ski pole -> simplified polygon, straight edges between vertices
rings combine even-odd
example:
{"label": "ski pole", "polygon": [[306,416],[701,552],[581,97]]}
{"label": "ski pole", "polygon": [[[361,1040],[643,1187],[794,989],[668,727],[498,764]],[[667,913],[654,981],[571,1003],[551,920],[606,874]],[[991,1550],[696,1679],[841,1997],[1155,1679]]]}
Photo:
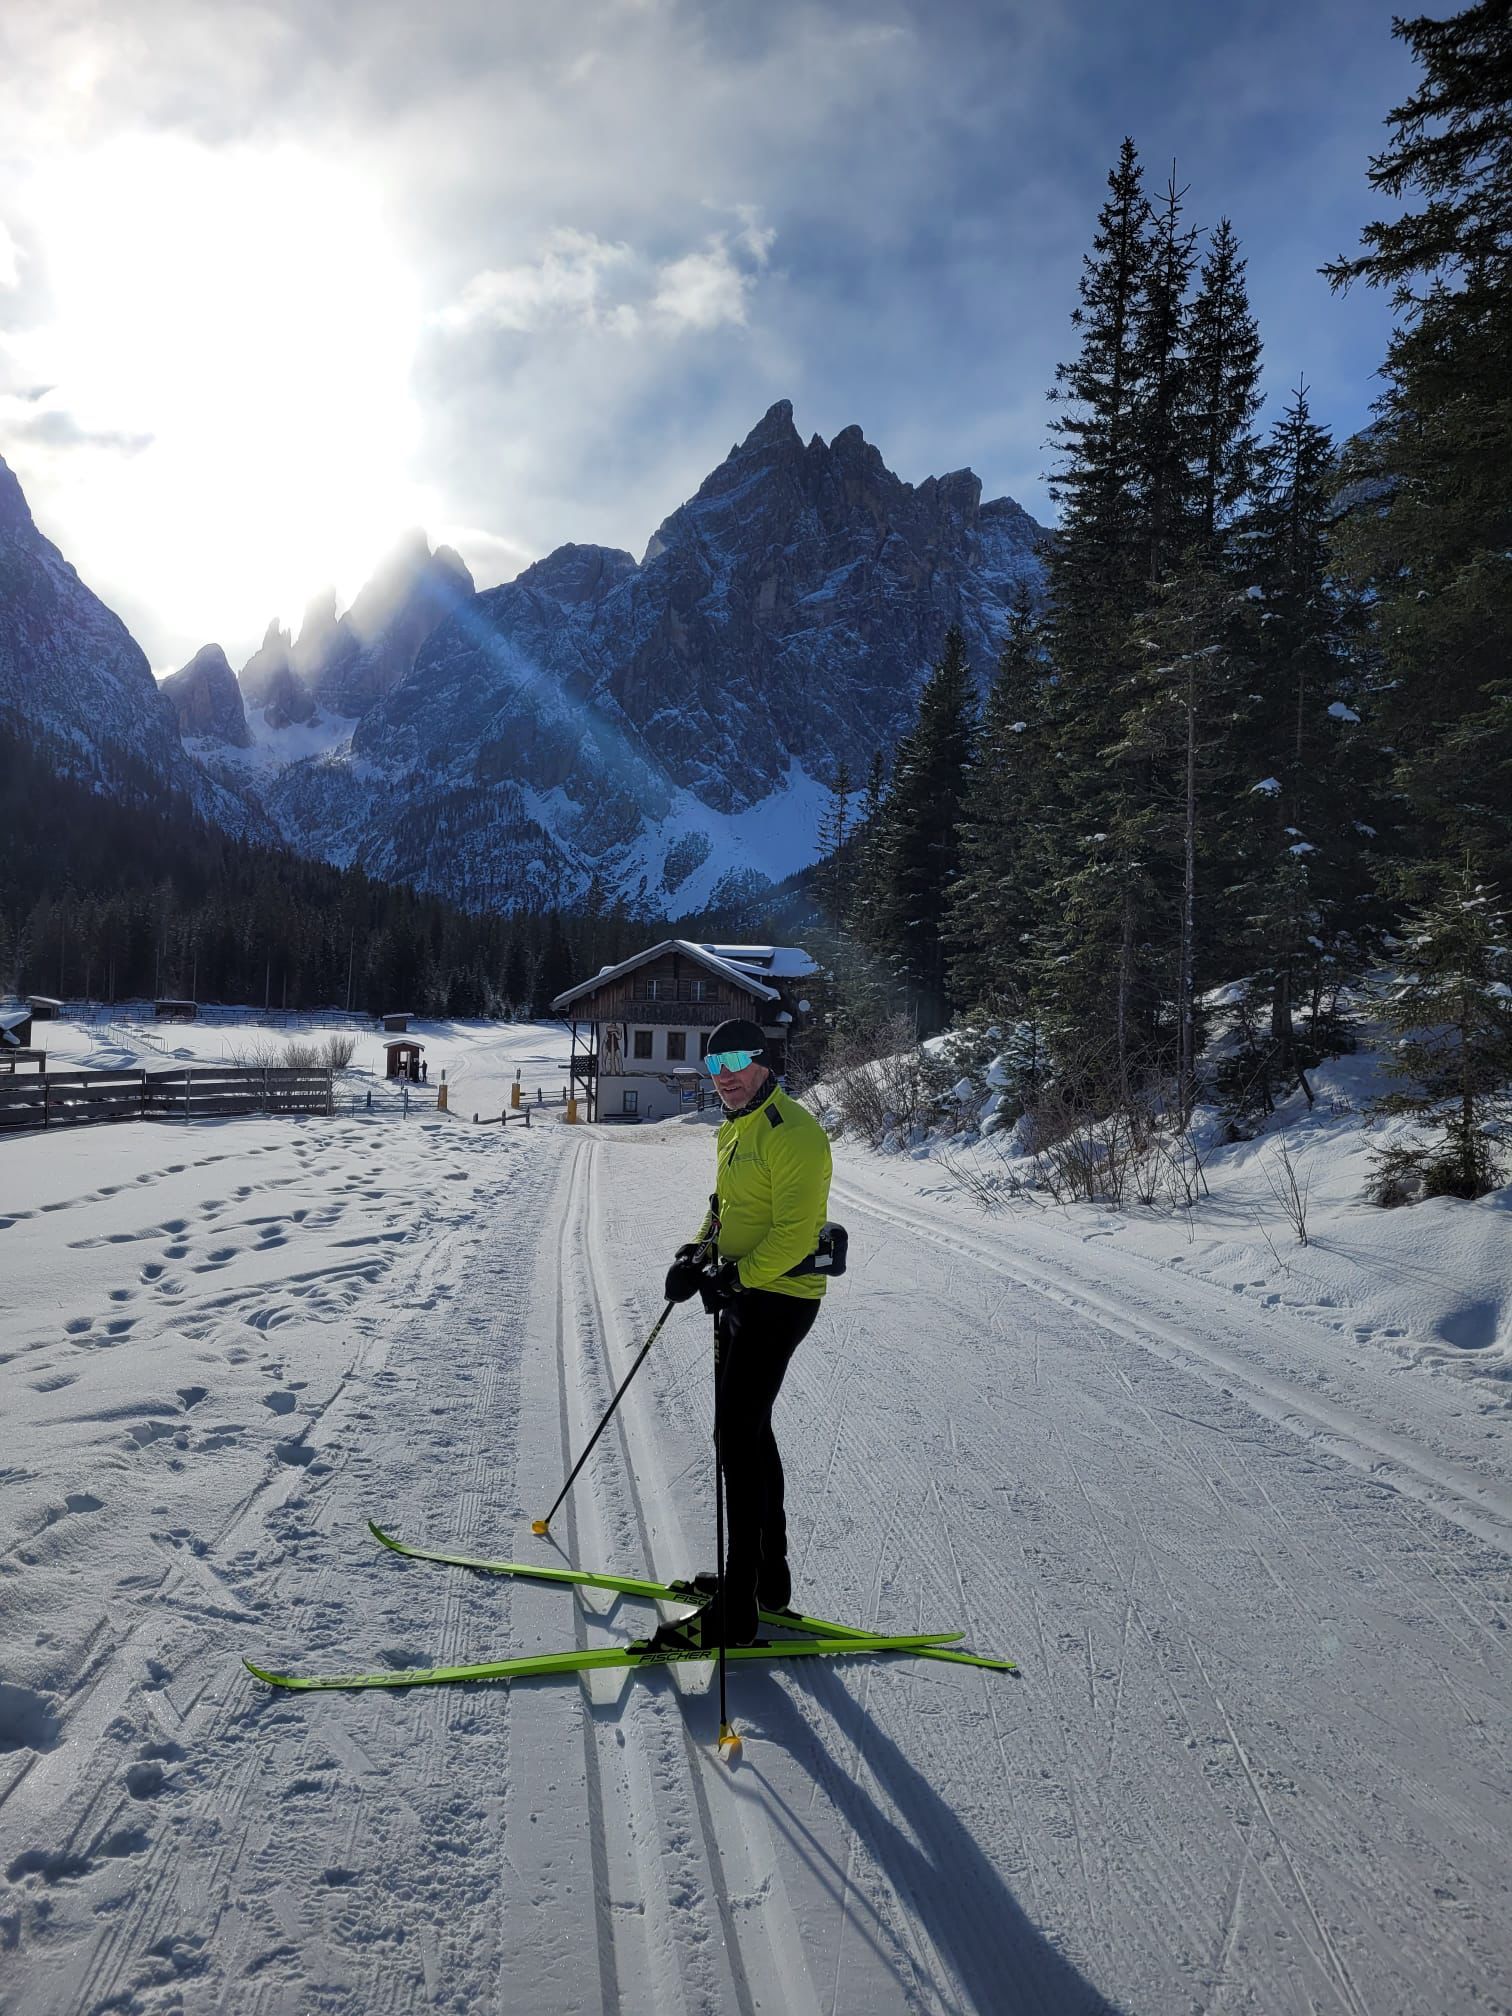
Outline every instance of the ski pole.
{"label": "ski pole", "polygon": [[[532,1521],[531,1532],[538,1536],[548,1536],[551,1520],[568,1494],[575,1480],[616,1410],[625,1392],[635,1376],[676,1304],[669,1300],[612,1400],[546,1516]],[[699,1248],[696,1258],[704,1257],[717,1237],[717,1227]]]}
{"label": "ski pole", "polygon": [[728,1754],[728,1761],[735,1762],[741,1749],[741,1739],[728,1720],[726,1692],[726,1650],[727,1630],[725,1602],[724,1484],[721,1441],[722,1374],[719,1321],[716,1313],[714,1323],[715,1405],[714,1438],[716,1482],[716,1601],[719,1620],[718,1671],[720,1721],[717,1748],[722,1756]]}

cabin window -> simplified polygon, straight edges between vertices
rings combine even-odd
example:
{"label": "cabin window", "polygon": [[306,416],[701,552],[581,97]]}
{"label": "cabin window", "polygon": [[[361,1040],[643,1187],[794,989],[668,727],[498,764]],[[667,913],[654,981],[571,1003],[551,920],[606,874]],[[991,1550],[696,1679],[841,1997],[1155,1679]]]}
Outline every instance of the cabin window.
{"label": "cabin window", "polygon": [[653,1055],[653,1031],[649,1029],[636,1029],[633,1033],[633,1054],[636,1059],[650,1059]]}
{"label": "cabin window", "polygon": [[626,1090],[622,1096],[622,1111],[627,1114],[636,1114],[638,1110],[638,1091],[632,1090]]}
{"label": "cabin window", "polygon": [[683,1061],[686,1057],[686,1032],[681,1030],[668,1030],[666,1055],[669,1061]]}

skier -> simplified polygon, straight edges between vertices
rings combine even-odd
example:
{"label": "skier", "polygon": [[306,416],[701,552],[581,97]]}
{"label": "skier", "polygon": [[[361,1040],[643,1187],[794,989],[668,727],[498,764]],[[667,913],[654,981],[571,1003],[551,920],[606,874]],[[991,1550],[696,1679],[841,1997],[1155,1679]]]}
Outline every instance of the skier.
{"label": "skier", "polygon": [[[665,1296],[679,1303],[700,1292],[716,1320],[716,1411],[727,1525],[722,1618],[714,1600],[699,1618],[704,1644],[749,1645],[758,1635],[758,1609],[786,1609],[791,1602],[782,1465],[771,1423],[773,1406],[793,1352],[812,1326],[826,1285],[823,1273],[791,1271],[815,1254],[826,1215],[831,1168],[830,1142],[815,1118],[783,1091],[764,1060],[766,1036],[755,1022],[733,1018],[715,1028],[704,1062],[725,1111],[716,1142],[716,1191],[698,1240],[679,1248],[666,1278]],[[718,1264],[707,1268],[694,1257],[718,1217]],[[702,1589],[714,1585],[707,1574],[693,1578]]]}

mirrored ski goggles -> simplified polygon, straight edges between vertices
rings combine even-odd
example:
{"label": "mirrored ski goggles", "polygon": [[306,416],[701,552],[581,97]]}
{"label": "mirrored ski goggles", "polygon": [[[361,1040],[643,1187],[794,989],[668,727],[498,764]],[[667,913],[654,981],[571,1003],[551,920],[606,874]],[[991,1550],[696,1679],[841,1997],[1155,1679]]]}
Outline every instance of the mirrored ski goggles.
{"label": "mirrored ski goggles", "polygon": [[723,1073],[732,1073],[746,1070],[755,1059],[763,1055],[762,1051],[744,1050],[707,1053],[703,1061],[710,1077]]}

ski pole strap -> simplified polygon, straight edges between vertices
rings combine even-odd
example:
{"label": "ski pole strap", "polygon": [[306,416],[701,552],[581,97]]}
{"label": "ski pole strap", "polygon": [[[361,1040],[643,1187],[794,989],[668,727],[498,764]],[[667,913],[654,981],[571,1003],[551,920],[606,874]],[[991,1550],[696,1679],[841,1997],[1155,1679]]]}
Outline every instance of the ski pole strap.
{"label": "ski pole strap", "polygon": [[847,1265],[848,1235],[845,1226],[833,1221],[827,1221],[821,1226],[815,1251],[790,1268],[784,1278],[820,1274],[837,1277],[845,1273]]}

